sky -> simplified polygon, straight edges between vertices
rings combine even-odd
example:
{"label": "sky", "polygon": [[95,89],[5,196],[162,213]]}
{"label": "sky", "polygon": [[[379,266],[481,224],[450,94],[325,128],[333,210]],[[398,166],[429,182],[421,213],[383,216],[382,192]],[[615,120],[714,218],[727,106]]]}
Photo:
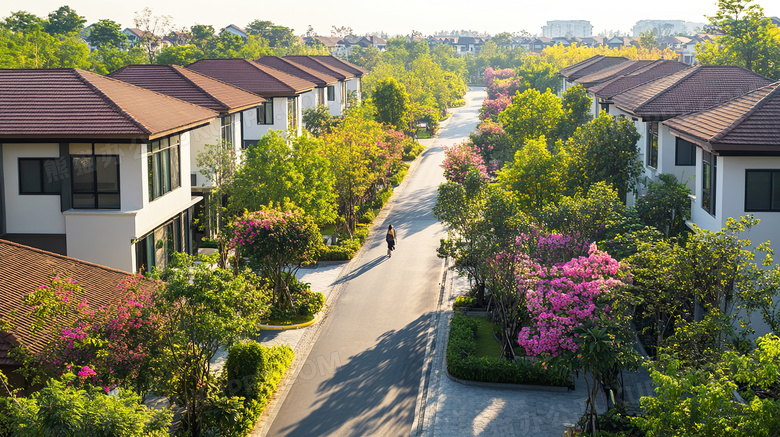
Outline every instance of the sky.
{"label": "sky", "polygon": [[[705,15],[714,15],[717,10],[717,0],[637,0],[633,1],[579,0],[422,0],[393,0],[387,1],[343,0],[332,2],[317,0],[270,1],[266,0],[232,0],[221,2],[213,0],[156,0],[117,2],[106,0],[4,0],[0,5],[0,17],[5,17],[18,10],[25,10],[44,17],[65,3],[87,19],[87,24],[106,18],[117,22],[123,27],[133,27],[134,14],[148,5],[155,15],[170,15],[177,30],[196,24],[212,25],[218,31],[231,23],[242,27],[256,19],[267,20],[293,29],[296,35],[303,35],[310,24],[318,35],[329,36],[332,26],[350,26],[356,35],[385,31],[389,36],[410,34],[413,30],[429,35],[437,31],[470,30],[490,33],[527,31],[541,36],[542,28],[549,20],[590,20],[596,34],[605,31],[620,31],[628,33],[638,20],[647,19],[679,20],[706,23]],[[780,3],[776,0],[757,0],[768,16],[780,16]]]}

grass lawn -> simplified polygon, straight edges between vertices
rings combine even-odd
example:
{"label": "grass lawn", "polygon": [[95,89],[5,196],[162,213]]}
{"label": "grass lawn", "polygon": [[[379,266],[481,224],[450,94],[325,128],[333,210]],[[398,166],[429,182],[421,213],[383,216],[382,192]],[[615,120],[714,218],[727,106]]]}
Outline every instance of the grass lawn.
{"label": "grass lawn", "polygon": [[433,137],[425,130],[419,130],[417,133],[418,139],[428,139]]}
{"label": "grass lawn", "polygon": [[494,332],[494,325],[487,317],[478,317],[479,324],[476,337],[477,345],[477,356],[496,358],[500,356],[501,350],[501,344],[495,340],[493,332]]}

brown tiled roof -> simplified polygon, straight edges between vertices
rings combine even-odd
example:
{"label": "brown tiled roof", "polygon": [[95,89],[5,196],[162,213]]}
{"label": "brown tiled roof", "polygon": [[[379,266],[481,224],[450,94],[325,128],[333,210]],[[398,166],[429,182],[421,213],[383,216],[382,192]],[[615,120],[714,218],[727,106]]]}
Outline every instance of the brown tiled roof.
{"label": "brown tiled roof", "polygon": [[[122,295],[116,286],[124,279],[128,277],[130,273],[56,254],[4,240],[0,240],[0,315],[0,319],[7,319],[12,310],[17,310],[19,318],[16,324],[16,329],[11,333],[0,333],[0,365],[17,365],[15,361],[8,356],[9,349],[17,342],[33,352],[40,352],[49,341],[50,333],[42,332],[32,335],[29,328],[34,318],[25,316],[30,309],[23,302],[22,298],[40,286],[48,284],[53,273],[75,281],[84,289],[84,296],[91,307],[96,308],[117,301]],[[141,288],[149,292],[155,290],[159,283],[143,279]]]}
{"label": "brown tiled roof", "polygon": [[597,55],[595,56],[560,70],[559,74],[570,81],[575,81],[581,77],[599,72],[600,71],[625,62],[629,59],[622,57],[608,57],[601,55]]}
{"label": "brown tiled roof", "polygon": [[593,93],[598,97],[605,99],[609,99],[627,90],[652,81],[692,67],[677,61],[665,60],[658,60],[639,69],[630,74],[612,79],[590,87],[589,91]]}
{"label": "brown tiled roof", "polygon": [[339,81],[343,81],[354,76],[354,74],[343,69],[324,64],[312,56],[286,56],[283,58],[297,65],[299,65],[336,77]]}
{"label": "brown tiled roof", "polygon": [[641,60],[634,61],[626,61],[615,65],[597,72],[580,77],[576,82],[588,88],[595,85],[605,82],[614,78],[626,75],[648,66],[657,61]]}
{"label": "brown tiled roof", "polygon": [[173,65],[128,65],[110,74],[109,77],[117,79],[201,106],[223,113],[234,113],[261,104],[265,99],[247,91],[192,70]]}
{"label": "brown tiled roof", "polygon": [[671,129],[696,142],[716,151],[763,152],[769,151],[780,152],[780,81],[763,87],[709,109],[676,117],[664,122]]}
{"label": "brown tiled roof", "polygon": [[730,66],[707,65],[694,67],[631,89],[613,97],[614,104],[626,112],[646,118],[650,117],[660,119],[669,118],[686,113],[705,109],[743,95],[750,91],[771,84],[771,80],[741,67]]}
{"label": "brown tiled roof", "polygon": [[[340,58],[330,55],[314,55],[313,58],[326,65],[347,71],[357,76],[361,76],[367,74],[368,70],[348,62]],[[387,42],[378,37],[371,37],[374,38],[379,38],[381,41],[373,43],[383,44]]]}
{"label": "brown tiled roof", "polygon": [[267,98],[272,97],[292,97],[315,88],[316,84],[270,67],[245,59],[231,58],[233,59],[202,59],[186,67]]}
{"label": "brown tiled roof", "polygon": [[333,76],[292,62],[283,58],[275,56],[265,56],[254,60],[257,63],[268,66],[300,78],[307,80],[316,84],[317,86],[322,87],[338,82],[337,78]]}
{"label": "brown tiled roof", "polygon": [[120,81],[77,69],[0,69],[0,138],[130,138],[151,139],[202,125],[217,116],[214,111]]}

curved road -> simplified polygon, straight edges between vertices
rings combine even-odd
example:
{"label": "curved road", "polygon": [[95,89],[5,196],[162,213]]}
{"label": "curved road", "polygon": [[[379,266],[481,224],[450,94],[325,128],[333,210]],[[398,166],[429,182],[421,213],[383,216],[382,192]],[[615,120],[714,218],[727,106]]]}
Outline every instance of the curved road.
{"label": "curved road", "polygon": [[[463,141],[476,126],[478,110],[485,96],[484,91],[473,89],[466,96],[466,106],[452,110],[452,118],[440,130],[439,136],[424,153],[417,167],[378,218],[381,222],[371,234],[359,256],[345,267],[338,299],[324,320],[319,335],[301,369],[318,369],[298,374],[268,432],[267,436],[394,436],[409,435],[415,418],[415,407],[420,386],[431,315],[436,310],[442,262],[435,254],[444,230],[432,214],[438,185],[445,181],[442,174],[443,146]],[[392,257],[387,259],[384,233],[389,223],[396,228],[398,243]]]}

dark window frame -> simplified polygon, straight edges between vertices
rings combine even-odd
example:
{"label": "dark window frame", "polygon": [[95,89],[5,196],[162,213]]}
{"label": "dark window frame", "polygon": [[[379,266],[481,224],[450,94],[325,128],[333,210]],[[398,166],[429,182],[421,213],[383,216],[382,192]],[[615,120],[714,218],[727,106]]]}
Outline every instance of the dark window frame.
{"label": "dark window frame", "polygon": [[232,114],[228,114],[220,116],[220,134],[223,144],[233,144],[233,123],[234,119]]}
{"label": "dark window frame", "polygon": [[298,106],[297,97],[288,97],[287,100],[288,129],[296,129],[298,125],[298,114],[297,110]]}
{"label": "dark window frame", "polygon": [[[157,266],[156,260],[157,250],[161,249],[165,251],[165,264],[169,263],[174,252],[188,252],[191,242],[189,233],[190,231],[190,219],[189,209],[177,214],[140,238],[134,241],[135,248],[136,272],[143,267],[147,272],[153,267],[164,267],[162,266]],[[155,240],[155,232],[160,229],[163,229],[163,239],[159,240]]]}
{"label": "dark window frame", "polygon": [[[683,139],[679,137],[675,137],[675,166],[696,166],[696,152],[697,146],[693,143]],[[686,155],[689,160],[685,161],[681,161],[681,149],[683,146],[690,147],[690,151]]]}
{"label": "dark window frame", "polygon": [[[744,212],[780,212],[780,169],[745,169],[745,189]],[[768,172],[769,176],[769,182],[768,193],[769,199],[765,199],[769,207],[765,208],[749,207],[749,193],[755,194],[758,190],[749,186],[750,178],[750,174],[763,174]],[[772,201],[777,197],[778,201]]]}
{"label": "dark window frame", "polygon": [[[60,195],[62,191],[60,185],[60,179],[55,181],[56,191],[47,191],[47,187],[52,188],[53,184],[46,184],[46,178],[48,176],[46,169],[46,162],[51,161],[53,166],[56,168],[59,157],[18,157],[17,167],[19,182],[19,195]],[[38,164],[39,180],[40,188],[35,190],[25,190],[26,185],[22,170],[22,162],[37,162]]]}
{"label": "dark window frame", "polygon": [[701,183],[702,191],[701,207],[714,217],[716,213],[716,200],[717,192],[716,188],[717,178],[717,157],[718,156],[706,151],[702,151],[702,179]]}
{"label": "dark window frame", "polygon": [[161,138],[148,143],[147,158],[148,194],[149,202],[156,200],[173,191],[181,187],[181,139],[180,135],[172,135],[167,137]]}
{"label": "dark window frame", "polygon": [[646,165],[651,168],[656,169],[658,168],[658,151],[659,129],[659,121],[651,121],[647,123],[646,159]]}
{"label": "dark window frame", "polygon": [[[117,210],[121,209],[121,180],[120,155],[112,154],[72,154],[70,157],[71,185],[71,207],[74,209],[106,209]],[[116,190],[101,190],[99,186],[98,175],[98,159],[113,159],[114,163],[116,180]],[[88,190],[77,188],[78,179],[82,174],[76,171],[75,164],[76,159],[83,159],[90,158],[92,162],[91,164],[93,177],[92,178],[92,188]],[[80,206],[81,201],[76,200],[81,195],[93,195],[94,199],[92,206]],[[110,196],[117,196],[116,206],[105,206],[101,201],[101,195]]]}
{"label": "dark window frame", "polygon": [[327,88],[327,100],[331,102],[334,101],[335,101],[335,85],[329,85]]}
{"label": "dark window frame", "polygon": [[[264,102],[256,108],[257,122],[258,125],[270,125],[274,123],[274,119],[273,100]],[[270,111],[270,116],[268,115]]]}

